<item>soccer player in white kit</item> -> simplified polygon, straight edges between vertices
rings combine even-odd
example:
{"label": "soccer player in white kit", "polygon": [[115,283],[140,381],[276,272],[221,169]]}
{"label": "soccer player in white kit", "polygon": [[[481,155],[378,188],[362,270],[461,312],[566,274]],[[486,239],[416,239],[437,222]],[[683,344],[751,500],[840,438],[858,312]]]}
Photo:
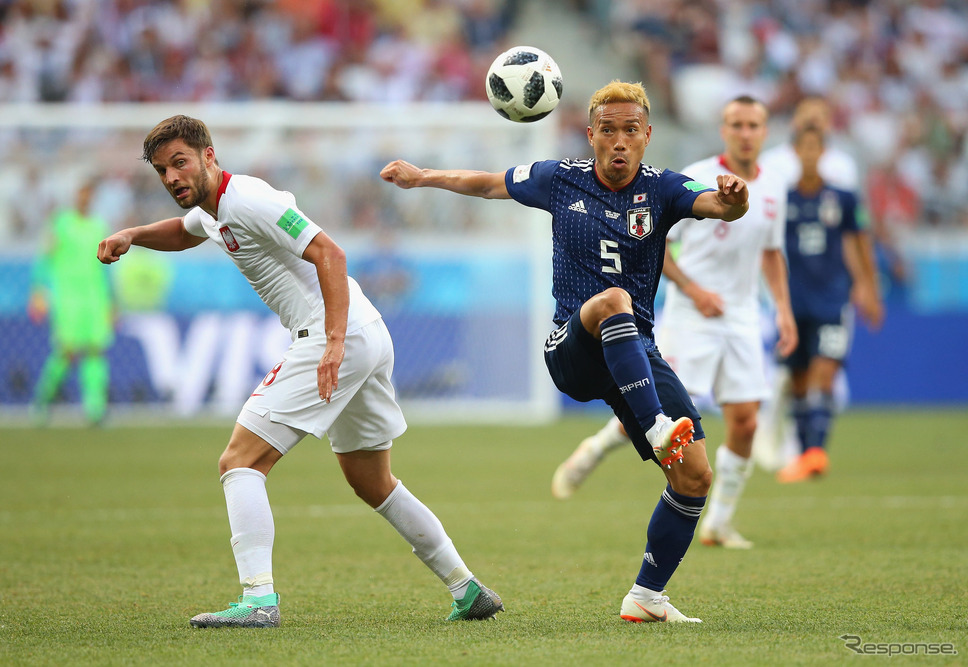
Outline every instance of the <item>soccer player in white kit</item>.
{"label": "soccer player in white kit", "polygon": [[159,123],[144,139],[144,156],[186,215],[120,231],[99,243],[98,258],[109,265],[135,245],[166,251],[186,250],[210,239],[226,252],[256,291],[291,333],[293,342],[282,361],[272,368],[244,405],[219,465],[231,532],[231,542],[243,590],[238,602],[223,611],[199,614],[190,620],[193,627],[279,627],[279,597],[272,578],[273,521],[265,485],[269,469],[306,435],[327,436],[347,480],[358,496],[384,517],[412,547],[414,554],[445,583],[455,599],[449,620],[487,619],[504,609],[500,598],[478,581],[464,563],[437,517],[394,477],[390,468],[390,446],[407,428],[390,380],[393,364],[393,343],[380,315],[346,271],[345,253],[331,238],[299,210],[291,193],[276,190],[258,178],[228,173],[219,167],[208,128],[200,121],[180,114]]}
{"label": "soccer player in white kit", "polygon": [[[759,281],[761,273],[775,301],[779,354],[786,356],[796,347],[797,337],[790,304],[784,252],[786,186],[783,182],[758,167],[757,160],[767,132],[767,110],[761,102],[743,95],[729,102],[723,110],[721,132],[725,147],[724,153],[687,166],[682,172],[704,184],[727,170],[748,182],[750,210],[738,223],[684,219],[671,229],[667,241],[680,243],[680,254],[674,260],[668,246],[662,272],[669,281],[662,322],[657,332],[658,347],[692,396],[711,394],[721,407],[726,427],[725,442],[717,448],[713,486],[699,533],[702,544],[741,548],[753,546],[732,527],[732,516],[752,467],[750,459],[759,403],[769,396],[760,324]],[[568,498],[609,451],[629,441],[614,418],[597,434],[585,439],[553,476],[552,491],[557,498]]]}

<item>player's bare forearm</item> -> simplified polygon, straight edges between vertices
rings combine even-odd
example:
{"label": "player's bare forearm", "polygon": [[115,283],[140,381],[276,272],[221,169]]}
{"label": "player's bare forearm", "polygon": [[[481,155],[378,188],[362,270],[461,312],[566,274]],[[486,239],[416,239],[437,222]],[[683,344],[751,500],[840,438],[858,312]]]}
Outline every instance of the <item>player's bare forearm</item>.
{"label": "player's bare forearm", "polygon": [[867,260],[863,243],[860,233],[845,233],[843,237],[843,247],[844,259],[853,283],[861,285],[866,289],[876,290],[876,278],[872,263]]}
{"label": "player's bare forearm", "polygon": [[780,249],[767,249],[763,251],[761,271],[773,298],[776,308],[790,310],[790,302],[788,272],[785,257]]}
{"label": "player's bare forearm", "polygon": [[863,272],[868,276],[877,297],[880,298],[879,282],[877,276],[877,263],[873,235],[866,231],[863,231],[857,234],[858,248],[858,252]]}
{"label": "player's bare forearm", "polygon": [[884,307],[880,294],[876,272],[872,262],[869,262],[865,256],[866,249],[863,244],[864,232],[851,234],[845,234],[843,240],[843,247],[845,262],[851,275],[853,283],[851,290],[851,301],[856,305],[864,319],[872,330],[879,330],[884,318]]}
{"label": "player's bare forearm", "polygon": [[468,170],[440,170],[420,168],[403,160],[396,160],[386,165],[381,171],[381,178],[404,189],[419,187],[429,187],[446,190],[459,194],[490,199],[510,199],[504,180],[504,173],[496,173]]}
{"label": "player's bare forearm", "polygon": [[108,264],[116,261],[134,245],[160,251],[180,251],[197,246],[207,239],[189,234],[183,224],[183,217],[166,219],[146,225],[133,227],[122,230],[101,241],[98,248],[98,259],[103,263]]}
{"label": "player's bare forearm", "polygon": [[782,357],[787,357],[793,352],[798,343],[798,336],[790,300],[787,267],[784,255],[779,249],[768,249],[763,251],[761,270],[765,280],[773,298],[776,310],[776,322],[778,337],[776,349]]}
{"label": "player's bare forearm", "polygon": [[303,258],[313,264],[316,269],[325,309],[324,329],[327,339],[325,352],[317,367],[317,384],[320,398],[328,402],[338,387],[338,371],[343,359],[349,304],[349,291],[345,253],[325,232],[319,232],[310,243],[303,254]]}

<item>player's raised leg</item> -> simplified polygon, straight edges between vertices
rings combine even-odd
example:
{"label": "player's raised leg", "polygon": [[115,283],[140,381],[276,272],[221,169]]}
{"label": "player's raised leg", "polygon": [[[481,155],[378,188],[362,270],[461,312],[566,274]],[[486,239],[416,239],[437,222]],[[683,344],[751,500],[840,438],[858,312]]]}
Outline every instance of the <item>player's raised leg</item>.
{"label": "player's raised leg", "polygon": [[682,449],[692,441],[693,421],[685,416],[674,421],[664,414],[655,386],[651,365],[633,316],[631,296],[624,289],[609,288],[586,301],[580,309],[581,322],[587,331],[600,338],[605,362],[624,400],[628,404],[647,437],[660,463],[668,468],[673,462],[682,461]]}

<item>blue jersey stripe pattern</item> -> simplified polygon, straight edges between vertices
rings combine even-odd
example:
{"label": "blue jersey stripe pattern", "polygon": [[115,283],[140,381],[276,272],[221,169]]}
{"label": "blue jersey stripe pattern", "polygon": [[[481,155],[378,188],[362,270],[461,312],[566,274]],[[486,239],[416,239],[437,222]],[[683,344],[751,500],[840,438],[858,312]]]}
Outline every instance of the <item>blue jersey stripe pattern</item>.
{"label": "blue jersey stripe pattern", "polygon": [[675,223],[684,218],[694,217],[692,207],[698,194],[715,188],[701,187],[685,175],[642,164],[632,183],[617,192],[602,185],[595,173],[595,161],[587,160],[542,161],[509,169],[505,176],[508,193],[518,202],[550,212],[552,216],[553,255],[553,295],[556,300],[555,323],[562,324],[588,299],[610,287],[621,287],[631,295],[637,327],[649,352],[654,350],[654,302],[661,274],[667,233]]}

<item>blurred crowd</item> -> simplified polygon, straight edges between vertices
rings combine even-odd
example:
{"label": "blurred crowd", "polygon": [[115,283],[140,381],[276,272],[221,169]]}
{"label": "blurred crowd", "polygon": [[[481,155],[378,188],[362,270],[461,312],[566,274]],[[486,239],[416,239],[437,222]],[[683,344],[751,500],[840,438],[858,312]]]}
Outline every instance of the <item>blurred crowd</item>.
{"label": "blurred crowd", "polygon": [[480,95],[476,84],[513,18],[513,1],[495,0],[0,0],[0,102],[78,102],[235,101],[266,99],[406,102],[419,99],[458,100]]}
{"label": "blurred crowd", "polygon": [[766,102],[775,116],[786,117],[803,96],[821,96],[833,107],[834,131],[849,143],[867,175],[866,188],[871,214],[899,227],[968,227],[968,4],[962,0],[702,0],[589,0],[576,3],[629,52],[665,110],[677,117],[688,116],[691,90],[678,87],[693,71],[703,72],[696,85],[722,86],[732,94],[748,93]]}
{"label": "blurred crowd", "polygon": [[[687,126],[701,91],[715,87],[734,96],[746,92],[765,101],[781,124],[804,96],[819,95],[831,102],[835,134],[853,149],[865,174],[864,191],[874,222],[897,229],[968,229],[968,4],[962,0],[550,0],[547,6],[598,27],[597,40],[623,56],[650,90],[656,112]],[[506,48],[520,17],[526,0],[0,0],[0,103],[201,102],[274,100],[396,102],[483,99],[483,74],[497,51]],[[43,198],[42,159],[21,167],[17,191],[37,191],[29,216]],[[30,233],[28,222],[13,215],[0,237]],[[141,188],[157,188],[135,176],[127,200],[144,201]],[[361,200],[372,209],[372,196]]]}

